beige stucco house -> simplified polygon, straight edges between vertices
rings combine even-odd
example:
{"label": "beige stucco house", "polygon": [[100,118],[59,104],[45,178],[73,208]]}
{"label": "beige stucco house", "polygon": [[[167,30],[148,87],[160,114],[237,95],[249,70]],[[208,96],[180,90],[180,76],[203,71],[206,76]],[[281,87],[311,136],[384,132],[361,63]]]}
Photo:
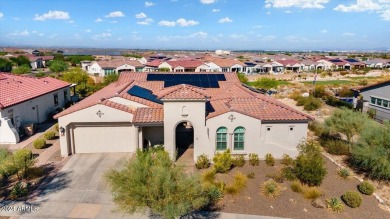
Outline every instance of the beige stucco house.
{"label": "beige stucco house", "polygon": [[172,157],[179,156],[190,147],[195,161],[200,154],[206,154],[211,158],[218,152],[230,149],[233,154],[241,154],[246,156],[250,153],[257,153],[262,158],[267,152],[279,159],[284,154],[297,155],[297,146],[301,140],[306,139],[309,116],[281,103],[273,98],[254,92],[241,85],[235,73],[228,72],[222,73],[209,72],[191,73],[123,72],[117,82],[113,83],[73,106],[55,116],[59,121],[60,130],[64,130],[60,136],[61,151],[62,157],[77,153],[120,152],[131,152],[161,143]]}

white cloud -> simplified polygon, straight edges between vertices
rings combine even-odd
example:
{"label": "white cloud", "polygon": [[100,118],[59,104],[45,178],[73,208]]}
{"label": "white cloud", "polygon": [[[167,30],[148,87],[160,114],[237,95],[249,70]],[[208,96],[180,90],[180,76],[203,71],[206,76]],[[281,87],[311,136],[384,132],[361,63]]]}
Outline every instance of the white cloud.
{"label": "white cloud", "polygon": [[222,23],[230,23],[234,21],[232,20],[228,17],[226,17],[221,19],[217,22]]}
{"label": "white cloud", "polygon": [[257,35],[257,40],[264,41],[271,41],[276,38],[275,36],[271,35],[264,36],[262,35]]}
{"label": "white cloud", "polygon": [[157,36],[157,40],[159,41],[163,41],[165,42],[173,40],[194,39],[199,39],[204,40],[208,38],[208,33],[201,31],[198,32],[183,36]]}
{"label": "white cloud", "polygon": [[269,15],[272,13],[268,11],[266,14]]}
{"label": "white cloud", "polygon": [[155,5],[155,3],[151,2],[145,2],[145,7],[151,7]]}
{"label": "white cloud", "polygon": [[100,18],[98,18],[94,20],[96,21],[94,22],[100,22],[104,21]]}
{"label": "white cloud", "polygon": [[140,21],[136,23],[142,25],[151,25],[149,24],[153,22],[153,19],[149,18],[146,18],[144,21]]}
{"label": "white cloud", "polygon": [[144,13],[142,12],[140,13],[135,15],[135,17],[139,19],[145,18],[148,16]]}
{"label": "white cloud", "polygon": [[30,32],[26,30],[19,32],[14,32],[9,34],[9,35],[14,36],[29,36],[30,34]]}
{"label": "white cloud", "polygon": [[163,20],[158,23],[159,26],[163,26],[174,27],[176,24],[176,22],[172,21]]}
{"label": "white cloud", "polygon": [[346,32],[341,35],[344,37],[351,37],[355,36],[355,33]]}
{"label": "white cloud", "polygon": [[199,38],[204,39],[208,37],[208,33],[201,31],[194,33],[189,35],[190,38]]}
{"label": "white cloud", "polygon": [[381,16],[382,20],[389,21],[390,21],[390,9],[386,10],[381,14]]}
{"label": "white cloud", "polygon": [[34,30],[30,32],[33,34],[35,34],[39,32],[35,30]]}
{"label": "white cloud", "polygon": [[324,8],[324,4],[328,3],[330,1],[328,0],[265,0],[265,8],[272,8],[270,7],[279,8],[297,7],[300,8],[315,8],[320,9]]}
{"label": "white cloud", "polygon": [[370,0],[357,0],[356,4],[352,4],[348,6],[344,5],[345,4],[340,4],[336,7],[334,9],[335,11],[348,12],[357,12],[370,11],[377,10],[381,9],[381,6],[378,4]]}
{"label": "white cloud", "polygon": [[13,20],[18,21],[21,19],[18,17],[12,17]]}
{"label": "white cloud", "polygon": [[217,0],[201,0],[199,1],[203,4],[212,4],[217,2]]}
{"label": "white cloud", "polygon": [[243,35],[237,34],[231,34],[229,37],[235,40],[244,40],[247,38]]}
{"label": "white cloud", "polygon": [[82,39],[82,36],[80,34],[76,33],[72,35],[71,38],[74,39],[78,40]]}
{"label": "white cloud", "polygon": [[258,29],[263,27],[261,25],[257,25],[252,27],[254,29]]}
{"label": "white cloud", "polygon": [[68,23],[72,24],[76,21],[72,20],[67,21]]}
{"label": "white cloud", "polygon": [[115,12],[111,12],[104,17],[108,18],[121,17],[125,17],[125,15],[120,11],[113,11]]}
{"label": "white cloud", "polygon": [[0,12],[0,19],[3,18],[4,14]]}
{"label": "white cloud", "polygon": [[194,26],[199,24],[199,22],[198,21],[190,20],[187,21],[187,20],[183,18],[179,18],[176,22],[179,26]]}
{"label": "white cloud", "polygon": [[58,35],[56,34],[52,34],[54,35],[50,35],[49,38],[54,38]]}
{"label": "white cloud", "polygon": [[321,34],[325,34],[329,31],[328,30],[324,29],[320,31]]}
{"label": "white cloud", "polygon": [[66,20],[70,19],[69,13],[68,12],[60,11],[49,11],[49,12],[42,15],[36,14],[34,20],[42,21],[49,20]]}
{"label": "white cloud", "polygon": [[38,33],[38,36],[44,36],[44,33]]}
{"label": "white cloud", "polygon": [[289,11],[291,10],[286,10],[285,13],[289,13],[288,14],[293,12]]}
{"label": "white cloud", "polygon": [[90,29],[86,29],[87,30],[83,31],[89,33],[93,31]]}
{"label": "white cloud", "polygon": [[109,22],[114,24],[118,22],[119,21],[114,20],[116,21],[111,21]]}
{"label": "white cloud", "polygon": [[213,9],[212,11],[213,13],[220,12],[220,9]]}
{"label": "white cloud", "polygon": [[102,34],[97,34],[93,36],[92,35],[92,39],[96,40],[105,39],[110,37],[113,35],[110,33],[100,33]]}

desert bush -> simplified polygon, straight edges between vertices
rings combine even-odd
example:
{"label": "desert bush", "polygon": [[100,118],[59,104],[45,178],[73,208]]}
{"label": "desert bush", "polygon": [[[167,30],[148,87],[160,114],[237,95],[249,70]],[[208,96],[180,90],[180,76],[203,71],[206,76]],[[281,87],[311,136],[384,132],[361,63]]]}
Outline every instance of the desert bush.
{"label": "desert bush", "polygon": [[178,165],[175,165],[166,151],[160,150],[155,151],[149,150],[142,151],[138,150],[136,156],[132,159],[127,160],[122,169],[118,170],[111,170],[106,174],[106,178],[110,186],[113,197],[113,201],[117,204],[119,210],[131,214],[136,212],[148,210],[165,218],[175,218],[201,208],[210,203],[207,191],[202,187],[200,179],[197,174],[186,174],[184,168]]}
{"label": "desert bush", "polygon": [[278,172],[276,173],[266,174],[266,177],[274,180],[279,183],[283,183],[284,181],[284,175],[283,177],[282,172]]}
{"label": "desert bush", "polygon": [[234,186],[240,190],[241,189],[245,188],[246,186],[247,181],[248,179],[246,175],[240,172],[237,172],[234,176]]}
{"label": "desert bush", "polygon": [[295,160],[288,155],[287,154],[283,154],[281,162],[281,164],[288,166],[292,165],[294,161]]}
{"label": "desert bush", "polygon": [[342,140],[341,139],[337,139],[325,138],[325,137],[320,140],[322,148],[323,146],[327,152],[334,155],[348,155],[350,154],[350,150],[349,145]]}
{"label": "desert bush", "polygon": [[317,121],[313,121],[311,122],[310,122],[308,126],[309,130],[313,131],[314,132],[316,136],[320,136],[323,135],[327,131],[325,126],[321,123]]}
{"label": "desert bush", "polygon": [[228,185],[230,186],[226,186],[224,191],[225,191],[226,194],[235,195],[238,193],[238,189],[233,185]]}
{"label": "desert bush", "polygon": [[18,179],[23,179],[30,168],[32,168],[37,161],[37,160],[33,158],[33,154],[32,154],[31,150],[25,148],[23,149],[17,150],[12,156],[12,169],[14,169],[17,175]]}
{"label": "desert bush", "polygon": [[212,186],[208,189],[208,196],[211,204],[215,204],[216,203],[221,199],[223,198],[223,190],[222,190],[217,186],[214,185]]}
{"label": "desert bush", "polygon": [[294,172],[296,176],[301,182],[310,186],[318,186],[321,184],[327,173],[327,172],[319,147],[313,143],[303,143],[298,146],[299,154],[294,164],[293,172]]}
{"label": "desert bush", "polygon": [[293,181],[290,185],[291,190],[294,192],[299,193],[303,193],[304,189],[303,185],[298,181],[296,180],[297,181]]}
{"label": "desert bush", "polygon": [[255,177],[255,173],[253,171],[247,174],[247,178],[252,179],[256,178]]}
{"label": "desert bush", "polygon": [[34,148],[38,149],[42,149],[46,147],[46,140],[44,139],[36,139],[33,143]]}
{"label": "desert bush", "polygon": [[229,148],[228,150],[224,151],[226,152],[216,154],[213,159],[214,163],[214,167],[217,173],[225,173],[231,169],[232,165],[232,159]]}
{"label": "desert bush", "polygon": [[326,200],[327,209],[328,208],[335,212],[339,213],[343,211],[344,210],[344,206],[341,200],[335,197],[333,197]]}
{"label": "desert bush", "polygon": [[26,178],[29,179],[33,179],[38,178],[42,176],[43,176],[44,172],[43,168],[39,167],[31,167],[33,168],[29,168],[26,174]]}
{"label": "desert bush", "polygon": [[364,181],[358,185],[358,190],[362,193],[366,195],[372,195],[374,193],[375,189],[374,185],[373,185],[367,181]]}
{"label": "desert bush", "polygon": [[302,97],[301,93],[299,92],[301,91],[295,90],[289,95],[289,99],[290,98],[296,101],[301,97]]}
{"label": "desert bush", "polygon": [[362,202],[363,201],[361,196],[358,192],[354,191],[347,191],[341,198],[346,205],[352,208],[355,208],[360,206]]}
{"label": "desert bush", "polygon": [[204,182],[211,184],[214,184],[215,179],[215,175],[216,173],[214,169],[211,169],[203,173],[201,178],[203,183]]}
{"label": "desert bush", "polygon": [[53,140],[55,138],[56,134],[54,131],[49,131],[44,133],[44,138],[47,140]]}
{"label": "desert bush", "polygon": [[313,96],[316,98],[324,98],[322,97],[326,96],[326,94],[325,87],[321,85],[317,85],[317,87],[316,85],[313,92]]}
{"label": "desert bush", "polygon": [[322,104],[322,101],[319,99],[312,96],[308,96],[310,97],[301,97],[297,99],[297,101],[296,105],[299,106],[304,106],[304,110],[311,111],[316,110],[320,108]]}
{"label": "desert bush", "polygon": [[353,97],[354,95],[353,91],[347,87],[343,87],[339,92],[339,96],[342,97]]}
{"label": "desert bush", "polygon": [[11,191],[10,194],[10,198],[13,200],[26,196],[28,193],[28,187],[23,185],[20,181],[18,182],[13,186]]}
{"label": "desert bush", "polygon": [[285,167],[281,169],[281,173],[283,177],[284,178],[289,181],[291,181],[296,180],[296,176],[294,172],[294,169],[291,167]]}
{"label": "desert bush", "polygon": [[265,196],[270,198],[274,198],[280,195],[281,190],[281,186],[274,180],[272,179],[268,179],[270,180],[265,181],[261,186],[260,190]]}
{"label": "desert bush", "polygon": [[383,126],[374,122],[370,122],[364,126],[357,144],[354,144],[351,152],[350,163],[355,167],[366,172],[368,176],[374,179],[386,180],[390,180],[390,161],[389,157],[390,151],[390,122],[385,122]]}
{"label": "desert bush", "polygon": [[337,174],[342,178],[345,179],[349,179],[351,175],[350,171],[346,168],[340,168],[337,170]]}
{"label": "desert bush", "polygon": [[313,200],[317,198],[321,197],[322,193],[320,189],[317,187],[304,187],[303,194],[304,198]]}
{"label": "desert bush", "polygon": [[353,108],[353,105],[352,104],[341,100],[335,97],[331,96],[328,96],[324,97],[324,100],[326,104],[331,106],[341,108],[343,107],[351,109]]}
{"label": "desert bush", "polygon": [[258,154],[252,153],[250,153],[249,156],[249,164],[253,166],[258,166],[259,164],[259,159]]}
{"label": "desert bush", "polygon": [[54,127],[56,132],[58,133],[59,131],[59,124],[57,122]]}
{"label": "desert bush", "polygon": [[206,154],[201,154],[203,155],[198,156],[197,161],[195,164],[196,168],[199,169],[205,169],[210,167],[210,160]]}
{"label": "desert bush", "polygon": [[269,153],[265,155],[265,161],[268,166],[274,166],[275,164],[275,158],[271,155],[273,154],[269,154]]}
{"label": "desert bush", "polygon": [[232,162],[233,166],[238,167],[243,167],[245,164],[245,159],[243,155],[238,155],[240,156],[235,156],[232,158]]}

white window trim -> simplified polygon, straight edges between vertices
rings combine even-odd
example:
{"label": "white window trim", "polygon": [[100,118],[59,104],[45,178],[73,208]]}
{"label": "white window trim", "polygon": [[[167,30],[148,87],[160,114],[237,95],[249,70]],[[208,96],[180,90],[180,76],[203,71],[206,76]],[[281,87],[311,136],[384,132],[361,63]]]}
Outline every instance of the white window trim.
{"label": "white window trim", "polygon": [[[389,99],[376,96],[370,96],[369,105],[385,109],[389,110],[390,108],[390,101]],[[371,103],[371,98],[381,99],[382,101],[384,100],[389,102],[388,105],[388,107],[384,107],[384,106]]]}

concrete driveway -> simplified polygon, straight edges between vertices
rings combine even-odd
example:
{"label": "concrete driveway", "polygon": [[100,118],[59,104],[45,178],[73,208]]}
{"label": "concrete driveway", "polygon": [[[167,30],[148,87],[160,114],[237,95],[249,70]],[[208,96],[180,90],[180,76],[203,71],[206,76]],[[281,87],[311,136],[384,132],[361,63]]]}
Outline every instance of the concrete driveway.
{"label": "concrete driveway", "polygon": [[[8,203],[9,208],[0,212],[0,215],[17,216],[21,218],[139,218],[146,217],[141,215],[127,216],[110,212],[115,208],[108,186],[105,181],[104,176],[108,169],[121,167],[125,159],[133,155],[129,153],[107,153],[105,154],[74,154],[60,171],[53,178],[50,182],[46,182],[42,189],[35,200],[28,203]],[[23,208],[28,210],[23,211]]]}

